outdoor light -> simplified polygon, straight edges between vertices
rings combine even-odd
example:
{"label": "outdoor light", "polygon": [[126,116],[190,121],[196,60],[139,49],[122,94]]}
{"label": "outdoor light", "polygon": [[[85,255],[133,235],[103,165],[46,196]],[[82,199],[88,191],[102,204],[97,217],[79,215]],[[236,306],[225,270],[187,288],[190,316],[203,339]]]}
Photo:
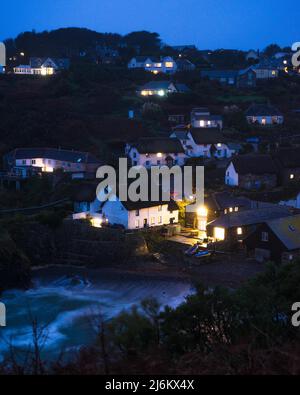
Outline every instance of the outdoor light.
{"label": "outdoor light", "polygon": [[220,241],[224,241],[225,239],[225,229],[223,228],[215,228],[214,231],[214,236],[216,240]]}
{"label": "outdoor light", "polygon": [[202,217],[207,217],[208,211],[206,207],[204,206],[200,207],[197,211],[197,214]]}
{"label": "outdoor light", "polygon": [[165,94],[164,90],[160,90],[159,92],[158,90],[158,95],[160,96],[164,96]]}
{"label": "outdoor light", "polygon": [[162,153],[157,153],[157,157],[160,158],[162,158]]}

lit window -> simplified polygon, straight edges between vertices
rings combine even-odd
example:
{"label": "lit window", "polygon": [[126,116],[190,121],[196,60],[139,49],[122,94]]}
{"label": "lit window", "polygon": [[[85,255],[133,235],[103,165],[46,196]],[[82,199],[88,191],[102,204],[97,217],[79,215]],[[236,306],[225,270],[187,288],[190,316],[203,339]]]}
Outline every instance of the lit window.
{"label": "lit window", "polygon": [[295,176],[294,174],[291,174],[290,177],[291,180],[294,180]]}
{"label": "lit window", "polygon": [[268,242],[269,240],[269,233],[267,232],[262,232],[262,241],[264,242]]}
{"label": "lit window", "polygon": [[239,211],[239,207],[235,207],[235,212],[238,212]]}
{"label": "lit window", "polygon": [[233,207],[229,208],[229,212],[232,213],[233,212],[233,208],[231,208]]}
{"label": "lit window", "polygon": [[205,127],[205,121],[204,120],[200,120],[200,127]]}
{"label": "lit window", "polygon": [[225,229],[223,228],[215,228],[214,231],[214,236],[216,240],[223,241],[225,240]]}
{"label": "lit window", "polygon": [[240,226],[238,229],[237,227],[237,233],[238,235],[242,235],[243,234],[243,230]]}
{"label": "lit window", "polygon": [[173,62],[166,62],[165,65],[166,68],[173,68]]}
{"label": "lit window", "polygon": [[160,158],[162,158],[162,153],[157,153],[157,157]]}
{"label": "lit window", "polygon": [[262,121],[262,125],[266,125],[267,121],[266,118],[263,118]]}

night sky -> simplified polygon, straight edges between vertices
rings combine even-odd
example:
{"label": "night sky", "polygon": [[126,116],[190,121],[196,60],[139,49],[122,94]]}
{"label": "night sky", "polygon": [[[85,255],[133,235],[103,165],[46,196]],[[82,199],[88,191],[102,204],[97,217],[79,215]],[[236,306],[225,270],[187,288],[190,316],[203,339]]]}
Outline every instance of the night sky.
{"label": "night sky", "polygon": [[290,46],[293,42],[300,41],[299,23],[298,18],[300,14],[300,3],[294,0],[151,0],[16,0],[1,3],[0,24],[0,40],[15,36],[22,31],[35,29],[36,31],[49,30],[61,27],[86,27],[101,32],[114,32],[125,34],[132,31],[141,30],[155,31],[161,34],[163,41],[172,45],[189,44],[195,43],[200,49],[233,48],[246,49],[255,48],[262,48],[271,43],[275,42],[283,46]]}

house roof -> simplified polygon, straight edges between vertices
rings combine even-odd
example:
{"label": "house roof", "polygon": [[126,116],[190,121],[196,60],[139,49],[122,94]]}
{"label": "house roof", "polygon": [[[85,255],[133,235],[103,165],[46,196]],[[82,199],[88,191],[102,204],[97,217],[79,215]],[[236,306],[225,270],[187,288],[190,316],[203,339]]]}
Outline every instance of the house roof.
{"label": "house roof", "polygon": [[239,70],[203,70],[200,74],[204,77],[208,77],[217,79],[222,78],[237,78],[237,77],[245,74],[251,71],[254,72],[252,68],[250,67],[245,69]]}
{"label": "house roof", "polygon": [[193,139],[197,145],[210,144],[214,144],[221,143],[225,142],[223,135],[218,128],[192,128],[190,132],[193,138]]}
{"label": "house roof", "polygon": [[265,207],[257,209],[253,209],[241,211],[225,215],[223,215],[215,220],[208,224],[208,226],[213,227],[217,227],[230,228],[261,224],[271,220],[286,217],[292,216],[292,215],[288,208],[283,206],[275,205],[271,207]]}
{"label": "house roof", "polygon": [[282,116],[282,113],[275,107],[269,104],[252,104],[246,112],[246,116]]}
{"label": "house roof", "polygon": [[290,169],[293,168],[300,168],[300,150],[299,146],[294,148],[283,148],[276,152],[274,156],[275,160],[279,163],[279,166]]}
{"label": "house roof", "polygon": [[179,140],[175,139],[167,138],[142,138],[136,143],[132,145],[137,149],[139,153],[143,154],[160,153],[166,154],[179,153],[184,153],[184,150]]}
{"label": "house roof", "polygon": [[8,155],[16,160],[21,159],[44,158],[49,159],[63,161],[75,163],[102,163],[98,159],[91,154],[86,152],[68,150],[51,148],[18,148],[8,154]]}
{"label": "house roof", "polygon": [[157,202],[149,201],[145,202],[143,201],[133,202],[131,201],[121,202],[125,209],[128,211],[140,210],[146,208],[156,207],[162,205],[168,205],[168,210],[171,211],[175,211],[179,210],[179,208],[176,202],[172,200],[168,201],[155,201]]}
{"label": "house roof", "polygon": [[285,246],[289,250],[300,249],[300,215],[290,217],[286,217],[273,220],[266,222],[269,227]]}
{"label": "house roof", "polygon": [[208,203],[212,203],[218,211],[219,210],[224,210],[229,208],[240,207],[251,209],[251,200],[248,198],[242,196],[238,197],[233,195],[228,192],[218,192],[212,195],[211,195],[209,199],[208,198]]}
{"label": "house roof", "polygon": [[272,155],[258,155],[251,154],[247,155],[240,155],[233,158],[231,162],[235,169],[238,174],[252,174],[256,175],[267,174],[277,174],[277,168],[271,156]]}
{"label": "house roof", "polygon": [[33,68],[40,68],[43,64],[49,60],[55,64],[59,69],[68,69],[70,66],[70,60],[66,58],[62,58],[42,57],[33,57],[31,58],[30,59],[30,66]]}
{"label": "house roof", "polygon": [[171,136],[175,136],[177,139],[182,140],[187,140],[188,138],[188,131],[184,130],[176,130],[172,132]]}
{"label": "house roof", "polygon": [[222,121],[223,117],[219,115],[195,115],[197,114],[193,115],[193,119],[196,120],[209,120]]}
{"label": "house roof", "polygon": [[142,90],[156,90],[165,89],[163,90],[169,89],[169,88],[172,83],[171,81],[151,81],[147,83],[140,88]]}
{"label": "house roof", "polygon": [[236,78],[238,74],[238,70],[203,70],[201,73],[202,77],[207,77],[219,79],[217,78]]}

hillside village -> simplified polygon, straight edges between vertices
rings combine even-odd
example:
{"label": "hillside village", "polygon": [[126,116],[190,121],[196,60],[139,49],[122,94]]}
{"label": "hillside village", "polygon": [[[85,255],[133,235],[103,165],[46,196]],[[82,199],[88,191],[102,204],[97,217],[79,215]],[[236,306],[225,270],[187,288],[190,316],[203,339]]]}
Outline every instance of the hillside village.
{"label": "hillside village", "polygon": [[[300,255],[300,70],[291,64],[292,50],[271,45],[264,51],[214,51],[198,49],[192,45],[170,47],[162,44],[158,35],[142,32],[124,36],[103,36],[81,31],[85,44],[80,47],[56,44],[52,39],[64,33],[56,30],[45,37],[25,33],[7,43],[7,62],[0,77],[0,152],[3,158],[1,174],[0,217],[42,212],[57,213],[57,206],[64,209],[63,220],[87,223],[101,232],[106,228],[122,230],[126,233],[152,232],[182,245],[184,259],[191,259],[192,263],[213,263],[215,258],[227,253],[261,262],[273,261],[283,263],[296,261]],[[175,186],[170,187],[172,201],[142,202],[121,202],[117,190],[114,202],[101,203],[96,196],[97,181],[96,172],[100,165],[117,165],[118,158],[128,158],[128,166],[144,166],[150,173],[152,166],[205,166],[205,201],[193,214],[186,209],[194,203],[195,194],[177,200]],[[34,44],[40,40],[44,47]]]}

